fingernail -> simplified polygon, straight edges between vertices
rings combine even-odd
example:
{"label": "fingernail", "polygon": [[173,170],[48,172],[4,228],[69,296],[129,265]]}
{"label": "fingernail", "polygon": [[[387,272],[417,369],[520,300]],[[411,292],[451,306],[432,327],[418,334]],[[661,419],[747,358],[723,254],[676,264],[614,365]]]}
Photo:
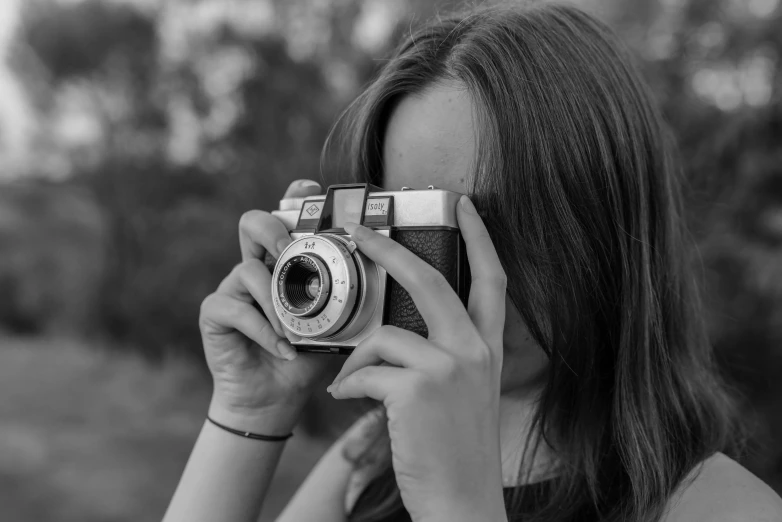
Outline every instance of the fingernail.
{"label": "fingernail", "polygon": [[290,238],[283,238],[278,241],[276,245],[277,251],[277,256],[278,258],[283,251],[293,240]]}
{"label": "fingernail", "polygon": [[299,180],[299,186],[303,188],[308,187],[319,186],[319,183],[316,182],[312,180],[308,180],[304,179],[305,180]]}
{"label": "fingernail", "polygon": [[280,356],[290,361],[295,359],[297,356],[297,352],[289,343],[282,339],[277,341],[276,346]]}
{"label": "fingernail", "polygon": [[345,231],[355,240],[363,240],[368,238],[371,232],[365,227],[355,223],[347,222],[344,226]]}
{"label": "fingernail", "polygon": [[463,195],[460,200],[461,207],[466,213],[475,215],[477,212],[474,206],[469,197]]}

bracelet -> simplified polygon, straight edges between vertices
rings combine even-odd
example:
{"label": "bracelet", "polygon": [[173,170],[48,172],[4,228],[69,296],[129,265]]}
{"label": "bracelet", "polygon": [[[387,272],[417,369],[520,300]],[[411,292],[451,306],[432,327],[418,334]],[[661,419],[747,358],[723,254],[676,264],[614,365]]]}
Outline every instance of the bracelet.
{"label": "bracelet", "polygon": [[251,439],[272,442],[277,442],[284,441],[293,436],[292,432],[286,435],[276,436],[258,434],[234,429],[217,422],[208,415],[207,415],[206,419],[216,426],[232,434]]}

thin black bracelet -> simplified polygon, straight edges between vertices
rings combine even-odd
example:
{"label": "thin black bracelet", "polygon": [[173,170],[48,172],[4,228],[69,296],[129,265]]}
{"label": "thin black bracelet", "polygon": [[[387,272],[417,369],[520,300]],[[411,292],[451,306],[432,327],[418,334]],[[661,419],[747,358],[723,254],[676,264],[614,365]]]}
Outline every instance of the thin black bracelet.
{"label": "thin black bracelet", "polygon": [[286,435],[276,436],[258,434],[234,429],[217,422],[207,415],[206,419],[216,426],[232,434],[251,439],[272,442],[277,442],[284,441],[293,436],[292,432]]}

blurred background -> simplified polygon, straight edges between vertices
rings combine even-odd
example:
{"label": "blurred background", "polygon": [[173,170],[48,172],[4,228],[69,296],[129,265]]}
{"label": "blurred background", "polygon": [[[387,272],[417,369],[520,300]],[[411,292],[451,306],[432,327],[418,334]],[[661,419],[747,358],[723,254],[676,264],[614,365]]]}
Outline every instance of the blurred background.
{"label": "blurred background", "polygon": [[[290,180],[320,177],[319,150],[332,121],[372,75],[402,31],[455,2],[424,0],[4,0],[0,1],[0,396],[0,519],[7,521],[153,521],[161,518],[203,420],[211,389],[202,359],[197,319],[200,302],[239,259],[236,228],[240,213],[252,208],[273,209]],[[611,24],[633,49],[678,138],[689,184],[686,210],[699,250],[710,332],[722,369],[742,395],[754,438],[743,463],[782,494],[782,65],[782,8],[779,0],[582,0],[577,2]],[[317,396],[308,410],[303,429],[290,443],[261,520],[272,520],[332,436],[323,420],[332,404]]]}

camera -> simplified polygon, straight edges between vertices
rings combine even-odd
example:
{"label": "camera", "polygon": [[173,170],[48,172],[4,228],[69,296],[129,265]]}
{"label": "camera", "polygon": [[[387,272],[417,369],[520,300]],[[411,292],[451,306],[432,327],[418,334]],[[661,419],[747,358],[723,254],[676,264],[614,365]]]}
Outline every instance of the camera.
{"label": "camera", "polygon": [[329,185],[325,195],[280,200],[280,209],[271,213],[287,226],[293,241],[276,260],[267,254],[266,263],[272,273],[272,301],[282,326],[302,339],[294,344],[302,352],[348,353],[380,326],[393,325],[427,337],[427,327],[408,292],[386,273],[385,269],[362,254],[344,229],[346,222],[358,223],[392,239],[431,265],[441,273],[465,304],[470,280],[465,246],[457,223],[456,210],[461,194],[432,187],[420,190],[385,191],[370,184]]}

